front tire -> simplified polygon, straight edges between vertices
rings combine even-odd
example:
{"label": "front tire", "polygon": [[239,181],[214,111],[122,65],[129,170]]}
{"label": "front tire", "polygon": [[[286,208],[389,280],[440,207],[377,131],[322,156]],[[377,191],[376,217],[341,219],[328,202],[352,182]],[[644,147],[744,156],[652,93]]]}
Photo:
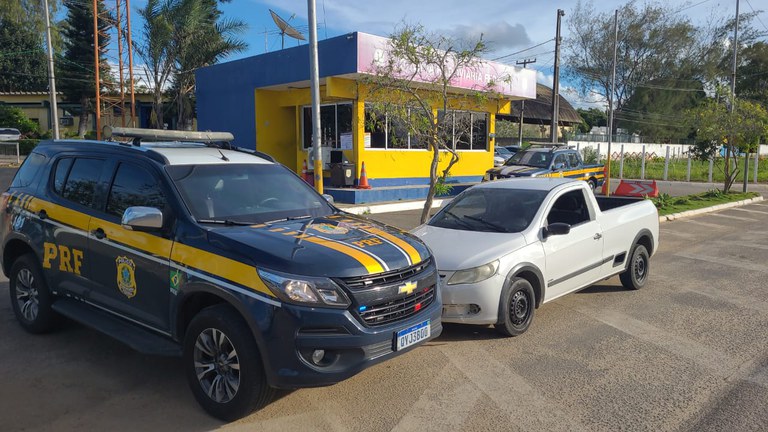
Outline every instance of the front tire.
{"label": "front tire", "polygon": [[185,333],[183,351],[183,362],[189,386],[199,404],[212,416],[225,421],[234,421],[269,403],[275,391],[268,385],[256,343],[247,325],[234,308],[224,303],[206,308],[193,318]]}
{"label": "front tire", "polygon": [[645,284],[647,280],[649,272],[649,255],[647,249],[642,244],[637,244],[633,248],[627,268],[624,272],[620,274],[620,279],[623,286],[628,289],[636,290],[642,288]]}
{"label": "front tire", "polygon": [[520,278],[513,278],[508,289],[503,290],[500,303],[499,320],[495,327],[498,332],[503,335],[509,337],[521,335],[528,329],[533,321],[536,301],[535,294],[531,285],[526,279]]}
{"label": "front tire", "polygon": [[52,308],[53,297],[48,288],[36,259],[33,254],[26,254],[16,259],[11,268],[9,279],[9,289],[11,302],[14,313],[21,326],[30,333],[39,334],[51,331],[55,324],[56,313]]}

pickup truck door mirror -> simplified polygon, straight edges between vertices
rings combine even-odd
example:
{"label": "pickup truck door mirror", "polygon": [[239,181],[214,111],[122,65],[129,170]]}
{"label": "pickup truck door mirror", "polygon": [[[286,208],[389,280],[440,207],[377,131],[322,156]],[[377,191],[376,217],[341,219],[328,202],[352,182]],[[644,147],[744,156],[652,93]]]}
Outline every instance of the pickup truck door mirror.
{"label": "pickup truck door mirror", "polygon": [[121,224],[126,230],[147,231],[161,229],[163,225],[163,214],[159,209],[151,207],[135,206],[126,209],[122,217]]}
{"label": "pickup truck door mirror", "polygon": [[334,197],[332,195],[328,194],[322,194],[323,198],[325,198],[325,199],[328,203],[333,204],[335,203]]}
{"label": "pickup truck door mirror", "polygon": [[552,168],[552,171],[557,171],[565,169],[565,163],[556,163],[558,164],[554,164]]}
{"label": "pickup truck door mirror", "polygon": [[546,226],[542,229],[542,233],[544,238],[555,235],[567,235],[570,231],[570,225],[565,223],[560,222],[556,222]]}

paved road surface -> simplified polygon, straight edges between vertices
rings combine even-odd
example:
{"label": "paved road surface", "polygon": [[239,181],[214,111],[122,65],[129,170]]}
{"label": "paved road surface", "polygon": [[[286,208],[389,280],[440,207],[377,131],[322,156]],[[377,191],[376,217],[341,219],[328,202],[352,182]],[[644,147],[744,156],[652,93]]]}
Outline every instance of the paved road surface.
{"label": "paved road surface", "polygon": [[616,278],[539,308],[531,330],[519,338],[503,339],[488,327],[448,326],[440,338],[390,362],[379,365],[335,386],[281,393],[279,400],[239,422],[225,425],[205,415],[196,404],[184,381],[180,360],[142,356],[101,334],[68,321],[54,334],[34,337],[23,332],[12,317],[6,281],[0,284],[0,429],[10,431],[140,431],[267,430],[294,431],[411,431],[488,430],[606,431],[625,430],[672,431],[727,431],[768,430],[768,286],[768,202],[662,224],[660,252],[652,259],[652,275],[646,288],[632,292],[623,289]]}

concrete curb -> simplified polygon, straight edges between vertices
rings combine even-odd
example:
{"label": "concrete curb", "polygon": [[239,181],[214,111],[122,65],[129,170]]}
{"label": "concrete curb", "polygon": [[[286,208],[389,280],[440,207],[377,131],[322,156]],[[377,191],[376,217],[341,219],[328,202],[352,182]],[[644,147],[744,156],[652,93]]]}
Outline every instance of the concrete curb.
{"label": "concrete curb", "polygon": [[730,208],[738,207],[750,204],[755,202],[759,202],[764,200],[763,196],[759,196],[754,198],[717,205],[709,207],[672,214],[659,217],[659,222],[672,221],[676,220],[713,212]]}

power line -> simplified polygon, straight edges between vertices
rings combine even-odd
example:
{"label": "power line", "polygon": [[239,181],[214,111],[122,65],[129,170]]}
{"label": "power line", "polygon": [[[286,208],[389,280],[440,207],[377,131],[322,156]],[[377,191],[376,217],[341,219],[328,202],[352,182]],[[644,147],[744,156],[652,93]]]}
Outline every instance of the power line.
{"label": "power line", "polygon": [[554,40],[554,38],[552,38],[541,43],[525,49],[516,52],[491,59],[493,61],[495,61],[507,58],[516,55],[526,52],[546,44]]}
{"label": "power line", "polygon": [[745,0],[754,14],[755,12],[755,16],[757,19],[766,30],[768,31],[768,27],[764,24],[755,10],[752,6],[749,0]]}

